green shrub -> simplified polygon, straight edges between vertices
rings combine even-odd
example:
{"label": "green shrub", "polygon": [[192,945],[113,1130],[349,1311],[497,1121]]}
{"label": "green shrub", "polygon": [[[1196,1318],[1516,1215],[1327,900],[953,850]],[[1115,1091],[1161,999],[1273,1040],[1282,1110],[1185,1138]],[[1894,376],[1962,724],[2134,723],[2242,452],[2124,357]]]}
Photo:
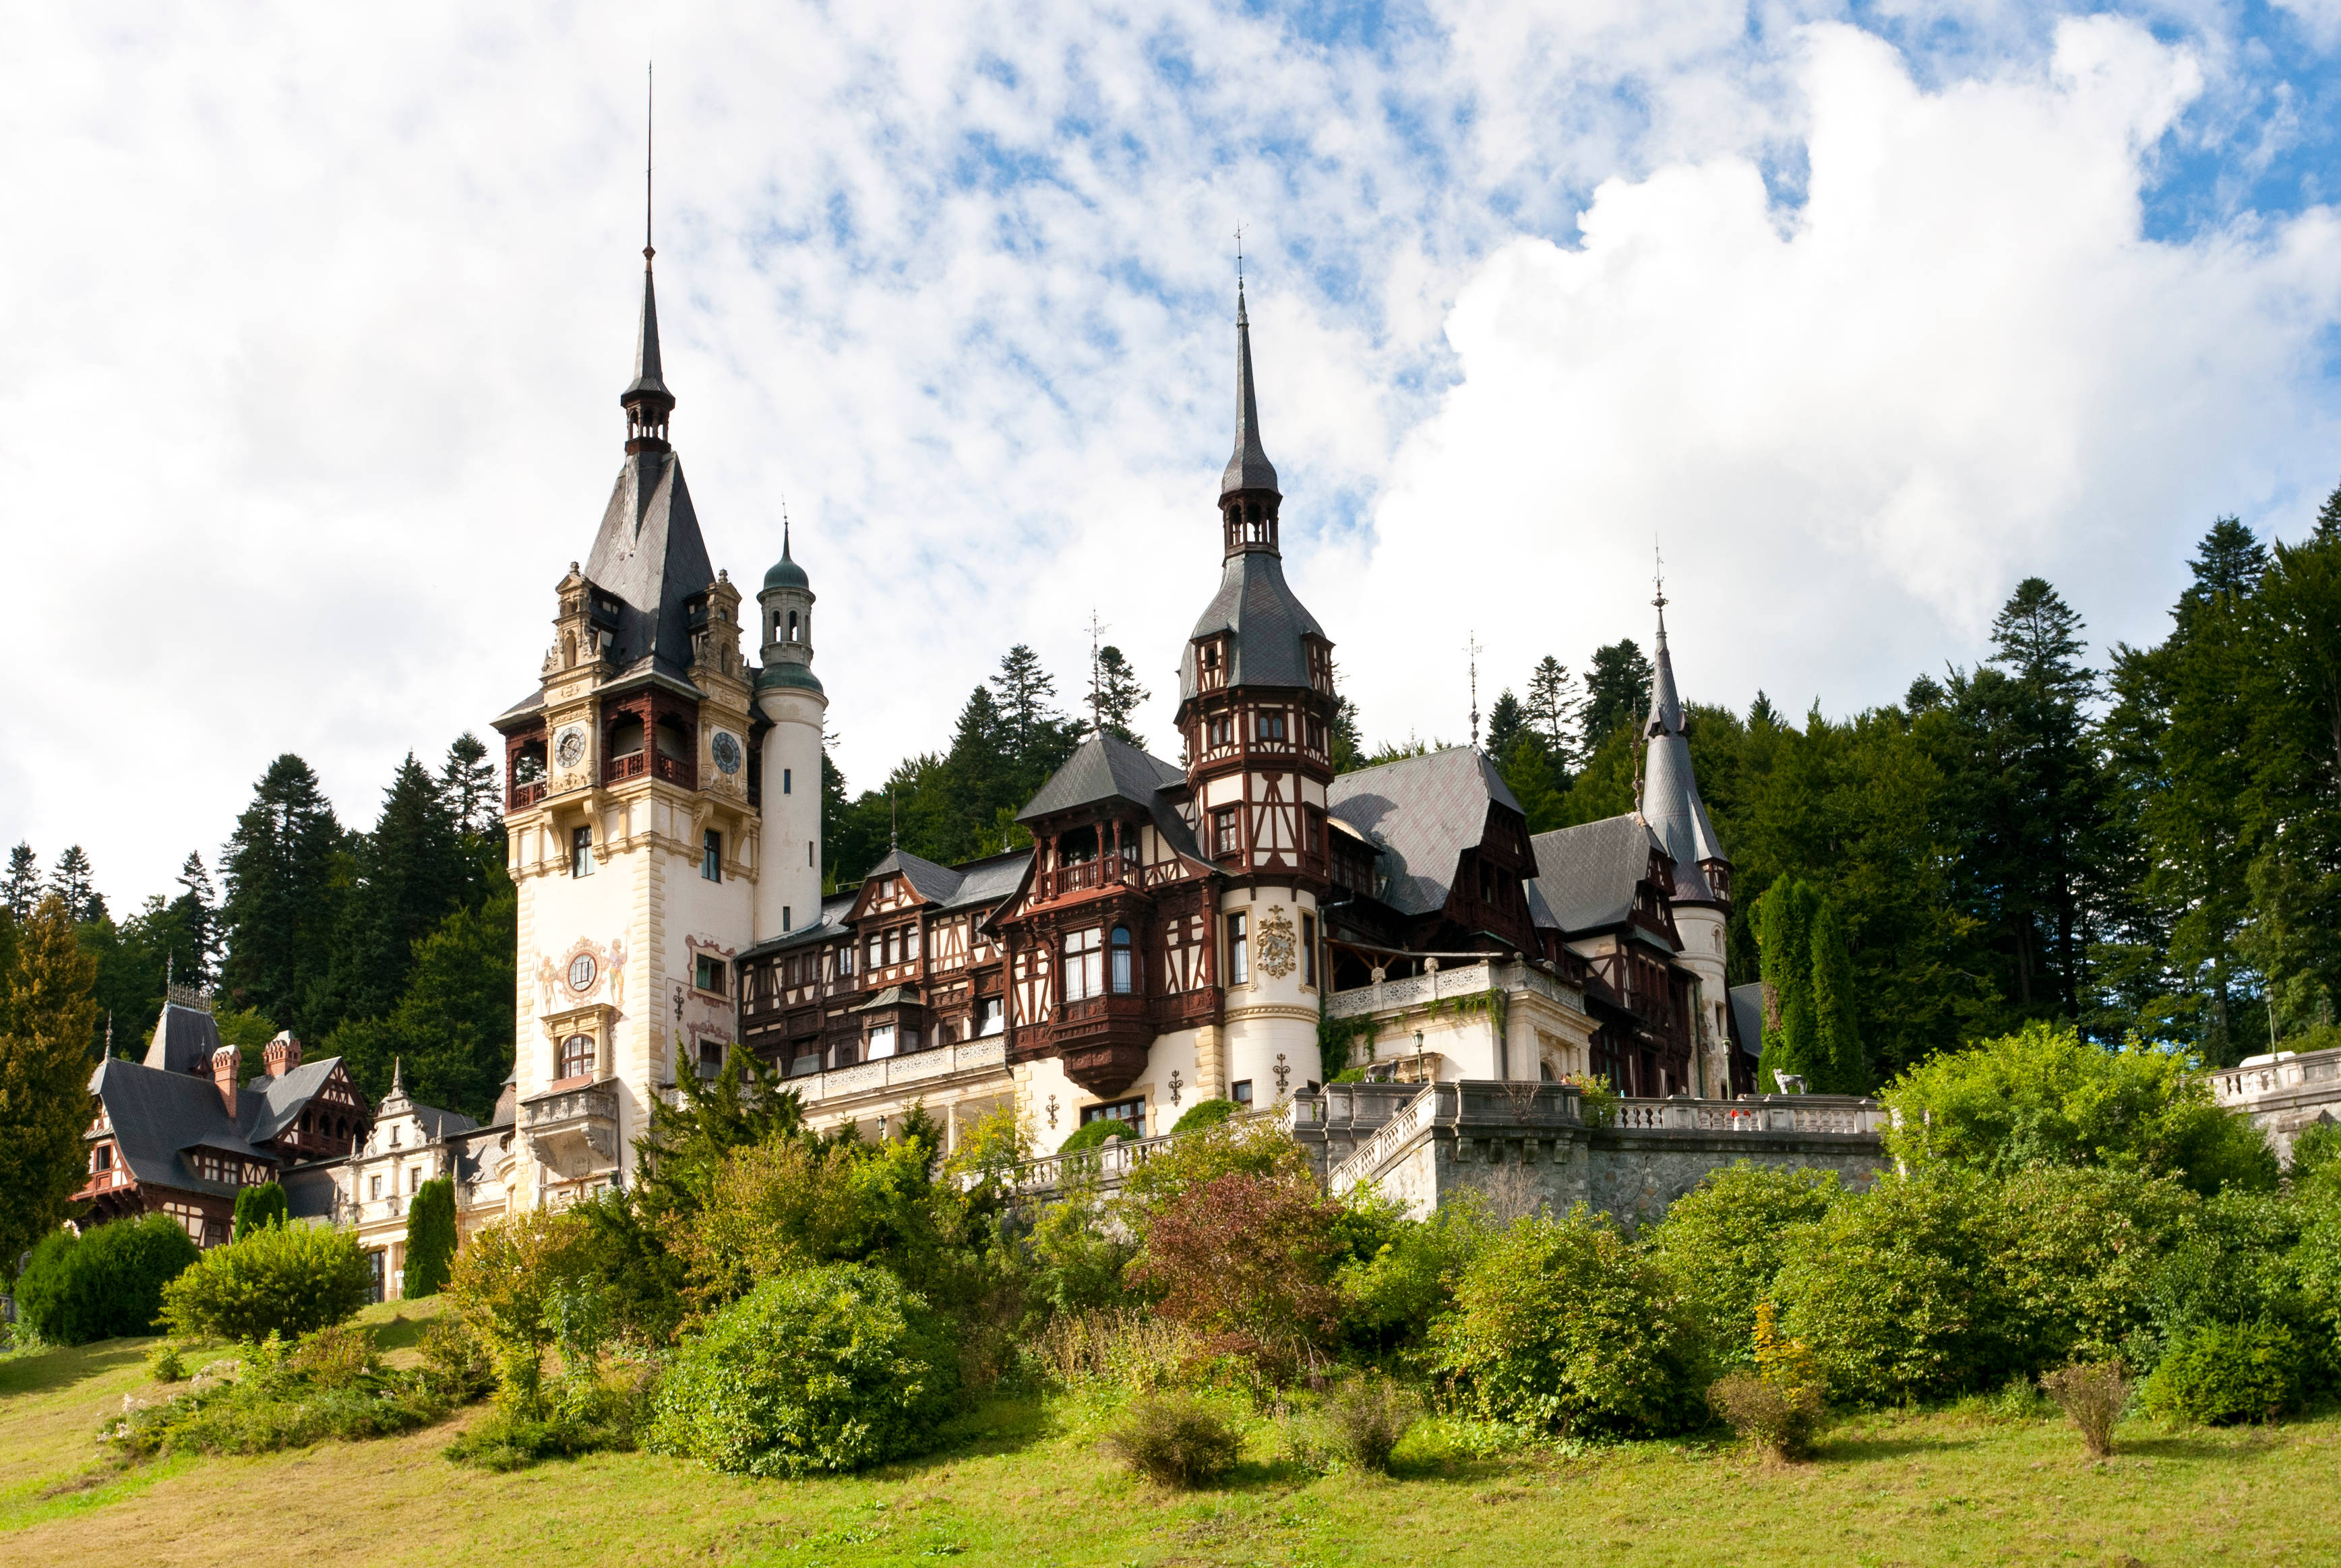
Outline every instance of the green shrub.
{"label": "green shrub", "polygon": [[1945,1169],[1918,1179],[1887,1178],[1835,1205],[1822,1220],[1797,1230],[1775,1284],[1785,1332],[1810,1347],[1836,1399],[1861,1403],[1897,1403],[1999,1385],[2015,1367],[2010,1341],[2012,1309],[1995,1266],[2000,1210],[1991,1186],[1969,1173]]}
{"label": "green shrub", "polygon": [[247,1345],[226,1376],[208,1366],[183,1392],[165,1403],[135,1410],[106,1427],[102,1436],[132,1459],[184,1452],[248,1454],[305,1445],[327,1438],[355,1440],[409,1431],[441,1418],[450,1404],[413,1374],[385,1370],[364,1330],[332,1326],[291,1347],[275,1333]]}
{"label": "green shrub", "polygon": [[1937,1055],[1905,1074],[1881,1097],[1898,1114],[1886,1136],[1889,1150],[1916,1172],[1938,1164],[2003,1173],[2045,1164],[2107,1166],[2172,1176],[2204,1196],[2231,1186],[2264,1191],[2276,1185],[2276,1159],[2256,1127],[2215,1104],[2206,1074],[2190,1068],[2183,1058],[2144,1044],[2113,1051],[2081,1039],[2074,1029],[2035,1024],[2016,1034]]}
{"label": "green shrub", "polygon": [[2156,1256],[2145,1294],[2150,1327],[2137,1337],[2137,1361],[2150,1366],[2159,1349],[2212,1323],[2280,1322],[2313,1345],[2326,1337],[2316,1329],[2314,1288],[2309,1282],[2317,1266],[2320,1206],[2270,1193],[2225,1191],[2186,1214]]}
{"label": "green shrub", "polygon": [[1223,1124],[1240,1109],[1234,1101],[1224,1098],[1210,1098],[1200,1101],[1182,1114],[1170,1130],[1175,1134]]}
{"label": "green shrub", "polygon": [[164,1289],[163,1313],[173,1332],[186,1336],[215,1335],[234,1340],[257,1341],[273,1333],[296,1336],[341,1323],[366,1303],[371,1293],[371,1272],[353,1232],[323,1226],[271,1224],[228,1246],[214,1249]]}
{"label": "green shrub", "polygon": [[1350,1194],[1334,1233],[1342,1252],[1335,1277],[1342,1333],[1350,1344],[1369,1352],[1390,1352],[1417,1344],[1441,1311],[1487,1230],[1480,1208],[1468,1202],[1449,1201],[1420,1222],[1406,1217],[1404,1205],[1361,1189]]}
{"label": "green shrub", "polygon": [[593,1274],[585,1224],[573,1213],[534,1208],[481,1229],[456,1256],[447,1290],[451,1309],[484,1344],[494,1363],[499,1407],[509,1414],[530,1421],[543,1421],[542,1376],[544,1353],[554,1343],[556,1327],[548,1311],[556,1293],[577,1291]]}
{"label": "green shrub", "polygon": [[1807,1346],[1778,1333],[1774,1304],[1768,1300],[1757,1303],[1750,1340],[1750,1363],[1717,1381],[1708,1391],[1708,1403],[1743,1439],[1766,1448],[1775,1458],[1792,1462],[1808,1456],[1826,1418],[1822,1373]]}
{"label": "green shrub", "polygon": [[67,1345],[153,1332],[166,1286],[203,1255],[179,1223],[155,1213],[96,1226],[78,1237],[65,1231],[55,1232],[37,1243],[15,1287],[21,1323],[45,1342]]}
{"label": "green shrub", "polygon": [[1187,1393],[1167,1393],[1137,1399],[1104,1439],[1107,1450],[1133,1472],[1161,1485],[1182,1490],[1197,1488],[1232,1471],[1240,1457],[1242,1435],[1220,1412]]}
{"label": "green shrub", "polygon": [[457,1243],[456,1216],[452,1177],[440,1177],[423,1183],[411,1200],[401,1291],[404,1299],[416,1299],[434,1295],[445,1285]]}
{"label": "green shrub", "polygon": [[488,1393],[495,1384],[494,1368],[484,1343],[458,1315],[444,1313],[431,1322],[421,1333],[417,1345],[423,1381],[433,1391],[455,1403],[467,1403]]}
{"label": "green shrub", "polygon": [[1059,1148],[1059,1154],[1065,1154],[1087,1151],[1101,1147],[1108,1141],[1118,1138],[1135,1138],[1137,1134],[1130,1124],[1116,1118],[1098,1118],[1083,1124],[1065,1139]]}
{"label": "green shrub", "polygon": [[1703,1363],[1695,1314],[1671,1273],[1636,1253],[1604,1216],[1593,1216],[1580,1204],[1564,1218],[1529,1215],[1493,1237],[1473,1257],[1456,1289],[1454,1308],[1431,1332],[1432,1367],[1453,1379],[1469,1412],[1493,1420],[1565,1431],[1667,1432],[1695,1420]]}
{"label": "green shrub", "polygon": [[272,1223],[282,1224],[289,1219],[289,1205],[282,1186],[276,1182],[239,1188],[233,1211],[232,1239],[241,1241],[257,1230]]}
{"label": "green shrub", "polygon": [[1343,1456],[1360,1468],[1387,1473],[1393,1452],[1421,1415],[1421,1403],[1412,1391],[1385,1376],[1360,1373],[1343,1380],[1328,1392],[1323,1405],[1326,1421]]}
{"label": "green shrub", "polygon": [[2169,1344],[2145,1389],[2144,1404],[2148,1413],[2164,1421],[2207,1424],[2271,1419],[2295,1403],[2303,1348],[2298,1338],[2283,1325],[2272,1323],[2210,1324],[2182,1334]]}
{"label": "green shrub", "polygon": [[2076,1360],[2094,1362],[2115,1358],[2150,1323],[2153,1287],[2165,1258],[2194,1223],[2202,1203],[2174,1178],[2093,1167],[2040,1167],[2019,1172],[1986,1190],[1997,1213],[1990,1220],[1995,1293],[2005,1303],[2008,1372],[2027,1380]]}
{"label": "green shrub", "polygon": [[851,1471],[924,1450],[950,1407],[957,1387],[956,1355],[941,1323],[888,1272],[862,1265],[842,1264],[799,1270],[766,1280],[718,1314],[677,1353],[655,1396],[648,1444],[653,1451],[698,1458],[720,1471],[766,1476]]}
{"label": "green shrub", "polygon": [[1793,1227],[1822,1219],[1843,1194],[1835,1173],[1756,1166],[1744,1162],[1713,1172],[1670,1206],[1659,1223],[1642,1233],[1643,1248],[1674,1273],[1700,1314],[1715,1364],[1728,1368],[1750,1364],[1757,1303],[1769,1294],[1786,1257]]}
{"label": "green shrub", "polygon": [[183,1381],[186,1375],[183,1348],[165,1339],[159,1343],[148,1353],[146,1363],[150,1375],[156,1383],[172,1383]]}

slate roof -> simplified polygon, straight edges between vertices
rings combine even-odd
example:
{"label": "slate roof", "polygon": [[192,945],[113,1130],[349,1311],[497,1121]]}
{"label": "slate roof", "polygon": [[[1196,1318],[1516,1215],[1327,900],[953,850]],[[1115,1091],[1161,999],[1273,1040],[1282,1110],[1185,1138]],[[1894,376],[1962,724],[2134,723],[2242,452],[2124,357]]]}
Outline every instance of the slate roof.
{"label": "slate roof", "polygon": [[1024,823],[1067,810],[1118,799],[1151,808],[1162,790],[1184,784],[1183,771],[1101,731],[1088,736],[1014,818]]}
{"label": "slate roof", "polygon": [[899,874],[921,898],[939,904],[947,903],[958,894],[962,879],[961,873],[895,847],[863,876],[862,882]]}
{"label": "slate roof", "polygon": [[1520,811],[1519,804],[1488,758],[1470,747],[1452,747],[1336,776],[1328,790],[1328,814],[1349,825],[1382,851],[1380,868],[1385,876],[1380,900],[1403,915],[1431,914],[1446,904],[1461,853],[1482,842],[1490,802]]}
{"label": "slate roof", "polygon": [[1698,864],[1704,860],[1727,860],[1708,815],[1695,779],[1660,610],[1649,715],[1645,726],[1646,754],[1639,812],[1674,862],[1677,902],[1710,901],[1715,897]]}
{"label": "slate roof", "polygon": [[1222,476],[1222,496],[1244,490],[1278,491],[1278,479],[1275,469],[1266,455],[1260,441],[1249,332],[1248,315],[1242,286],[1240,279],[1238,320],[1238,421],[1233,453]]}
{"label": "slate roof", "polygon": [[89,1079],[90,1091],[100,1097],[124,1164],[140,1183],[233,1197],[236,1184],[204,1180],[181,1156],[184,1149],[207,1147],[268,1164],[281,1158],[257,1146],[282,1132],[325,1082],[341,1059],[326,1058],[297,1067],[278,1079],[263,1075],[240,1087],[236,1116],[230,1117],[211,1075],[168,1071],[120,1058],[100,1062]]}
{"label": "slate roof", "polygon": [[[1250,549],[1227,557],[1220,585],[1190,634],[1194,640],[1229,633],[1227,684],[1307,688],[1311,684],[1302,637],[1325,634],[1286,583],[1278,554]],[[1182,697],[1192,697],[1199,690],[1198,651],[1191,640],[1182,652],[1180,672]]]}
{"label": "slate roof", "polygon": [[207,1011],[166,1000],[143,1063],[145,1066],[166,1072],[184,1074],[201,1073],[208,1084],[212,1054],[222,1044],[213,1014]]}
{"label": "slate roof", "polygon": [[1657,843],[1648,825],[1636,814],[1626,814],[1533,835],[1530,843],[1539,874],[1530,884],[1531,904],[1538,924],[1569,934],[1625,924],[1634,904],[1637,884],[1648,874],[1649,849]]}
{"label": "slate roof", "polygon": [[688,675],[692,652],[685,601],[716,581],[680,464],[674,453],[645,450],[626,458],[583,574],[598,587],[619,600],[621,606],[613,653],[619,680],[647,672],[663,675],[692,690]]}

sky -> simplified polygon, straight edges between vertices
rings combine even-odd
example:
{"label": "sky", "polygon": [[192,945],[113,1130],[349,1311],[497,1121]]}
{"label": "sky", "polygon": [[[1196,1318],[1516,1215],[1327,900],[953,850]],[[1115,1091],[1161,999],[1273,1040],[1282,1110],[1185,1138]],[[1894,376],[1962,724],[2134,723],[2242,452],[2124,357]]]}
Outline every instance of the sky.
{"label": "sky", "polygon": [[585,555],[618,468],[640,285],[645,65],[656,62],[656,265],[673,433],[714,562],[751,588],[778,553],[784,508],[818,595],[816,660],[848,784],[876,786],[902,754],[941,745],[966,694],[1017,641],[1039,649],[1070,701],[1085,686],[1093,614],[1152,692],[1139,727],[1171,757],[1176,655],[1219,573],[1217,481],[1232,437],[1235,232],[1240,225],[1266,447],[1281,474],[1287,574],[1328,631],[1369,741],[1466,737],[1472,642],[1483,708],[1548,653],[1580,673],[1596,645],[1650,634],[1653,556],[1663,554],[1675,667],[1688,699],[1843,714],[1897,699],[1915,674],[1986,657],[1992,614],[2024,576],[2047,576],[2086,617],[2094,650],[2161,637],[2194,544],[2219,514],[2297,538],[2341,472],[2341,0],[2112,5],[1647,0],[1264,5],[1145,0],[1112,4],[37,6],[12,0],[0,98],[10,177],[0,265],[0,532],[16,691],[0,708],[0,840],[86,849],[117,914],[220,847],[272,757],[298,752],[359,828],[409,749],[430,761],[533,688],[563,571]]}

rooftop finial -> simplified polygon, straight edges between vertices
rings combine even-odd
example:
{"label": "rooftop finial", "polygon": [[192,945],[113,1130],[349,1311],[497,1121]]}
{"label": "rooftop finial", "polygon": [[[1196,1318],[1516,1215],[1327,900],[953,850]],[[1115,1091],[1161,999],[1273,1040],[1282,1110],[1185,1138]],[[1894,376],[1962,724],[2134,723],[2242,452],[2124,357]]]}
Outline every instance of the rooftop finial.
{"label": "rooftop finial", "polygon": [[782,561],[792,560],[791,530],[791,522],[784,495],[782,500],[783,513],[783,529],[784,538]]}
{"label": "rooftop finial", "polygon": [[1471,748],[1476,752],[1479,747],[1479,716],[1476,691],[1476,655],[1484,649],[1476,642],[1476,632],[1468,633],[1466,650],[1469,660],[1470,700],[1469,718]]}
{"label": "rooftop finial", "polygon": [[654,145],[654,62],[646,63],[645,183],[645,244],[643,251],[647,269],[654,254],[652,239],[653,149]]}

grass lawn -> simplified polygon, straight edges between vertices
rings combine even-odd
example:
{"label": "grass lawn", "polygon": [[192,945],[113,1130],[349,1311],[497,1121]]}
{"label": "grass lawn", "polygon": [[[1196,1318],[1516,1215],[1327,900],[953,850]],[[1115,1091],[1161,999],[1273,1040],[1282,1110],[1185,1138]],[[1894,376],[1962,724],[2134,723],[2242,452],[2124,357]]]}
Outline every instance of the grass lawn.
{"label": "grass lawn", "polygon": [[[498,1476],[449,1465],[438,1452],[474,1411],[409,1436],[243,1459],[178,1459],[119,1472],[101,1463],[93,1434],[128,1399],[154,1396],[141,1359],[151,1340],[120,1342],[0,1360],[0,1564],[23,1565],[550,1563],[766,1563],[799,1568],[953,1559],[971,1564],[1599,1564],[2194,1563],[2341,1563],[2341,1418],[2326,1416],[2267,1429],[2174,1433],[2135,1421],[2121,1430],[2116,1460],[2093,1467],[2062,1420],[1993,1418],[1978,1409],[1852,1417],[1833,1431],[1817,1463],[1782,1469],[1712,1444],[1642,1443],[1567,1454],[1545,1449],[1479,1459],[1441,1448],[1436,1427],[1409,1441],[1399,1478],[1300,1475],[1278,1462],[1274,1431],[1262,1424],[1235,1480],[1217,1492],[1167,1496],[1129,1481],[1096,1452],[1102,1408],[1079,1397],[998,1403],[960,1423],[942,1453],[853,1480],[740,1482],[651,1454],[604,1455]],[[386,1347],[412,1343],[418,1308],[371,1308]]]}

